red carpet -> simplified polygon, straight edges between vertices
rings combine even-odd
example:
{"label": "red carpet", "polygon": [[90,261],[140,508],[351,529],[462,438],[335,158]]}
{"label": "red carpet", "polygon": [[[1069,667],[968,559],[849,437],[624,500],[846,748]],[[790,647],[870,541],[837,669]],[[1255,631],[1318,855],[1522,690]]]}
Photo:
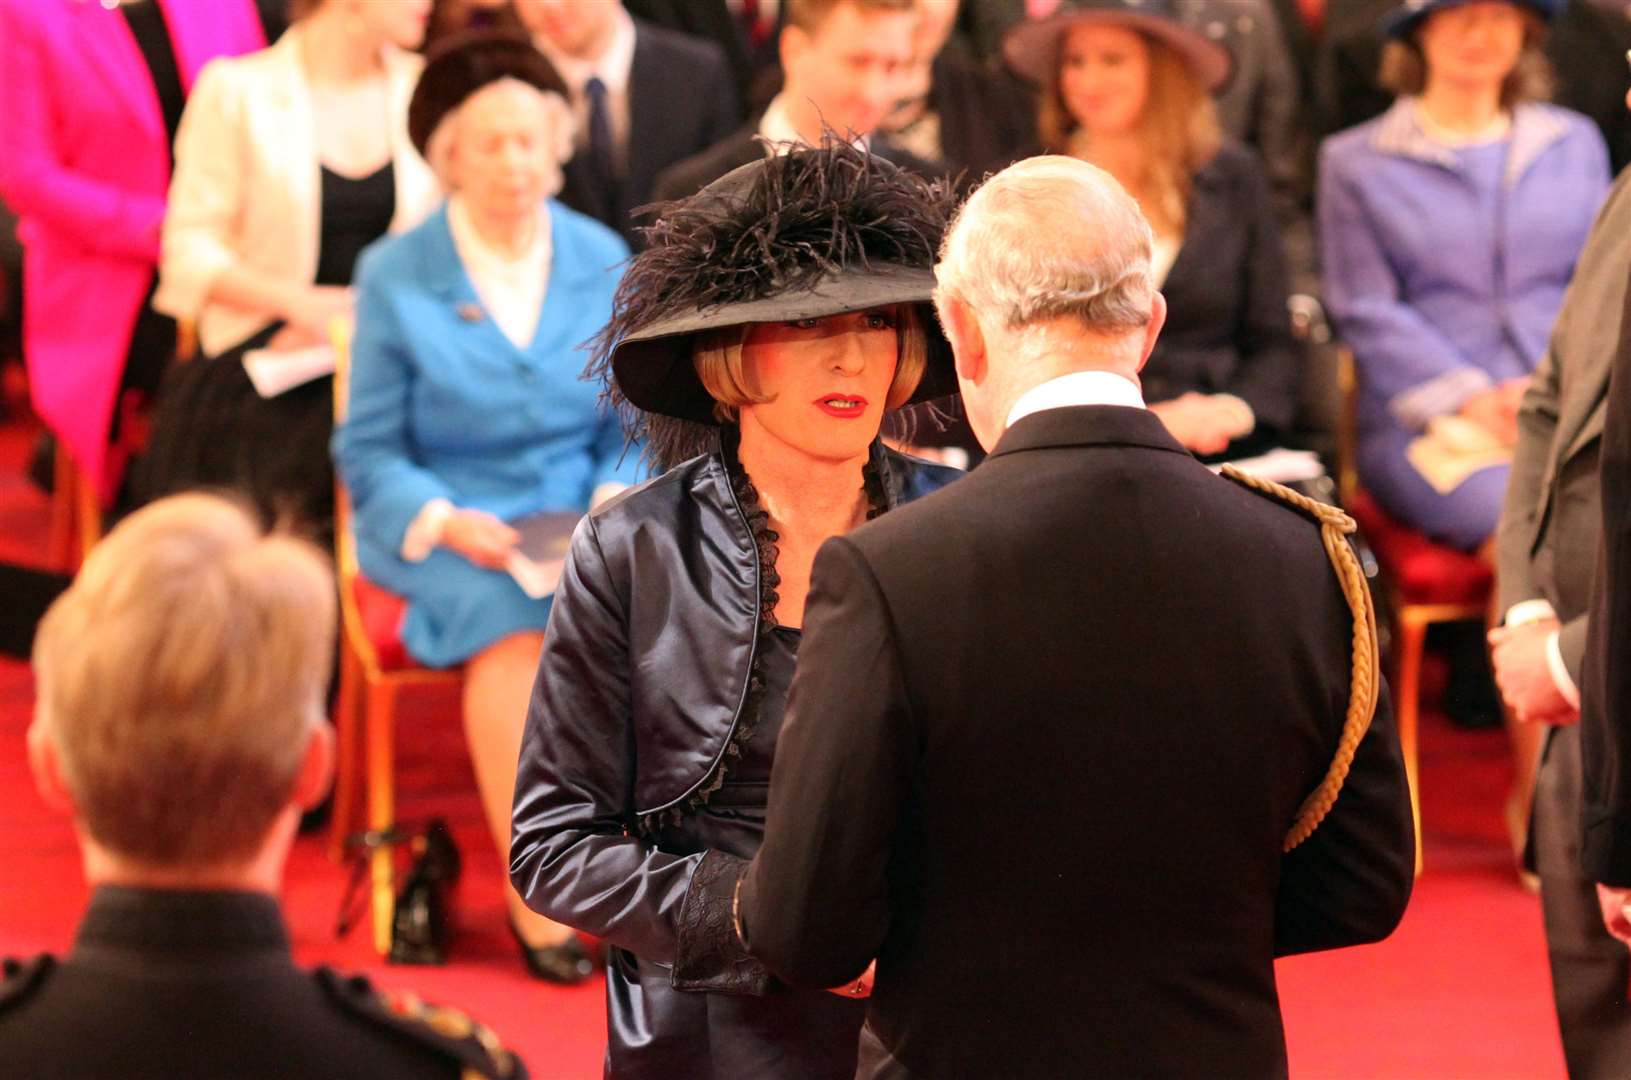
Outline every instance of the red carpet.
{"label": "red carpet", "polygon": [[[1508,772],[1499,733],[1462,733],[1429,716],[1422,738],[1427,866],[1401,930],[1381,945],[1283,962],[1279,972],[1294,1076],[1301,1078],[1518,1078],[1541,1080],[1564,1076],[1551,1005],[1538,902],[1516,886],[1498,813]],[[484,1020],[527,1059],[535,1077],[580,1079],[598,1076],[604,1041],[602,986],[551,989],[525,978],[503,926],[498,890],[500,868],[482,827],[452,697],[426,695],[410,703],[398,727],[403,816],[445,815],[455,828],[465,860],[454,962],[445,968],[389,967],[374,960],[362,927],[345,942],[334,941],[332,929],[346,875],[326,859],[319,839],[300,840],[290,867],[285,903],[299,960],[366,971],[384,985],[413,988],[429,999],[460,1006]],[[32,681],[24,665],[0,661],[0,955],[65,949],[85,899],[71,829],[41,804],[28,777],[22,739],[32,706]],[[28,438],[16,426],[0,427],[0,559],[38,563],[43,548],[45,500],[25,487],[19,476]]]}

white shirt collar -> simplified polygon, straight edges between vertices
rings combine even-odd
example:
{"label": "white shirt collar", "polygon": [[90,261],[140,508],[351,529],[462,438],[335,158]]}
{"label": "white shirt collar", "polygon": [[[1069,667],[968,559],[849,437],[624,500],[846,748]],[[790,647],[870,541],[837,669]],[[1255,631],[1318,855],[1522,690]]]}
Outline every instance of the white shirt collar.
{"label": "white shirt collar", "polygon": [[575,98],[580,97],[590,77],[599,77],[611,95],[620,95],[625,92],[629,82],[635,45],[636,30],[632,19],[620,4],[615,17],[615,29],[609,45],[600,56],[588,61],[563,54],[543,34],[535,35],[534,42],[567,84]]}
{"label": "white shirt collar", "polygon": [[[782,154],[792,149],[804,147],[808,145],[795,127],[789,115],[785,93],[778,93],[768,105],[760,121],[758,134],[768,142],[773,153]],[[855,147],[870,152],[870,136],[860,136],[854,142]]]}
{"label": "white shirt collar", "polygon": [[481,237],[470,218],[464,200],[456,194],[448,202],[448,224],[458,256],[484,308],[500,330],[520,350],[527,350],[535,335],[549,285],[552,259],[551,213],[547,202],[540,202],[533,239],[526,252],[518,257],[512,257],[496,249]]}
{"label": "white shirt collar", "polygon": [[1109,405],[1143,409],[1145,405],[1140,388],[1136,382],[1113,372],[1098,370],[1086,370],[1065,374],[1033,387],[1016,401],[1007,418],[1007,426],[1011,427],[1027,415],[1050,409],[1087,405]]}

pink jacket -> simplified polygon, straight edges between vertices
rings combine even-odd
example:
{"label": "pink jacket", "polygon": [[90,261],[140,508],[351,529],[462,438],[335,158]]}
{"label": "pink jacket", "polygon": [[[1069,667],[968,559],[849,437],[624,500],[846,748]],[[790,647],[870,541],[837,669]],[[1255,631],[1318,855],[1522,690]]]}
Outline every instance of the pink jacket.
{"label": "pink jacket", "polygon": [[[124,18],[95,0],[0,0],[0,117],[0,193],[18,215],[24,250],[24,343],[34,407],[109,501],[124,463],[109,459],[107,440],[130,335],[156,265],[171,165],[168,139],[152,78]],[[252,0],[161,0],[185,89],[208,59],[261,49],[266,43]]]}

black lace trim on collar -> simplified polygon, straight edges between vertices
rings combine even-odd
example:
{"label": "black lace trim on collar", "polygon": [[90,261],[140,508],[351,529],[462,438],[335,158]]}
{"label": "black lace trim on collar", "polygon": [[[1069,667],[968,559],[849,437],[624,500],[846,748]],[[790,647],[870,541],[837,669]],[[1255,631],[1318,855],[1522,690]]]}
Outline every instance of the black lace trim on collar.
{"label": "black lace trim on collar", "polygon": [[[750,663],[748,684],[734,730],[711,775],[692,794],[674,806],[640,817],[640,829],[644,835],[678,824],[684,814],[702,808],[724,784],[734,758],[738,760],[755,733],[766,689],[763,667],[771,636],[779,624],[774,612],[780,599],[778,590],[781,580],[777,567],[779,534],[771,527],[769,514],[762,504],[756,487],[738,458],[739,435],[734,427],[722,428],[718,447],[737,502],[752,536],[758,557],[759,603],[758,633]],[[863,490],[867,497],[869,521],[890,509],[893,501],[886,478],[887,466],[882,440],[874,440],[863,473]]]}

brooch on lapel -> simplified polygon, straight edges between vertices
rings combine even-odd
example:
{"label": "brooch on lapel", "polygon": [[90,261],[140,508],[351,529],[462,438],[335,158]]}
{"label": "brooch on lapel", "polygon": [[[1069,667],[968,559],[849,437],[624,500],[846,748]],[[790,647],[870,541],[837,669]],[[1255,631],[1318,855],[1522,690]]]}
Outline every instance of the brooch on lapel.
{"label": "brooch on lapel", "polygon": [[480,304],[472,302],[467,302],[456,305],[455,312],[462,321],[469,323],[477,323],[483,321],[485,314]]}

